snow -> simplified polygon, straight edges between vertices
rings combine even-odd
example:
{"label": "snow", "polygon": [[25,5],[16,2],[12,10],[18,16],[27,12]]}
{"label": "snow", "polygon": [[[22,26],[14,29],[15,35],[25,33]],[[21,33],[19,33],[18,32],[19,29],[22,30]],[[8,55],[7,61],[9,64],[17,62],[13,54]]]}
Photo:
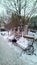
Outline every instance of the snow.
{"label": "snow", "polygon": [[34,36],[34,39],[37,39],[37,32],[35,33],[28,31],[28,35],[33,36]]}
{"label": "snow", "polygon": [[8,31],[1,31],[3,32],[0,31],[1,36],[5,39],[4,40],[8,39]]}
{"label": "snow", "polygon": [[12,35],[7,38],[11,40],[14,39],[15,36],[13,35]]}
{"label": "snow", "polygon": [[34,34],[34,39],[37,39],[37,31],[35,35]]}
{"label": "snow", "polygon": [[[0,65],[7,65],[5,64],[9,65],[13,65],[11,64],[16,65],[37,65],[37,55],[36,56],[34,55],[28,55],[24,54],[24,52],[22,52],[22,50],[18,47],[16,46],[15,46],[6,40],[4,40],[4,39],[0,34]],[[35,52],[37,54],[37,42],[34,42],[34,48],[36,49]],[[27,39],[25,39],[22,37],[17,41],[21,40],[22,41],[23,40],[25,42],[24,40],[26,40],[27,43]],[[21,52],[23,53],[21,54],[21,53]],[[20,57],[20,53],[21,55]],[[1,42],[1,40],[2,40],[2,41]],[[23,43],[22,42],[22,44],[23,44]]]}
{"label": "snow", "polygon": [[4,40],[8,40],[8,35],[4,35],[6,36],[3,36]]}
{"label": "snow", "polygon": [[28,31],[28,35],[32,35],[31,36],[35,35],[35,33]]}
{"label": "snow", "polygon": [[25,38],[21,37],[17,42],[19,46],[20,45],[23,49],[27,48],[28,44],[28,40]]}

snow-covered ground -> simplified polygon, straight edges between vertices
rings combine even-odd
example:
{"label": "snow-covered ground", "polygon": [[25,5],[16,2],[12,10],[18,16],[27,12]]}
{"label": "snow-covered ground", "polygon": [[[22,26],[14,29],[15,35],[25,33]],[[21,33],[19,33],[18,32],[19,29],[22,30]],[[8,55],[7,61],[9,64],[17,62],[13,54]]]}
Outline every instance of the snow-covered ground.
{"label": "snow-covered ground", "polygon": [[[0,65],[37,65],[37,42],[35,40],[34,45],[36,56],[34,55],[28,55],[24,54],[24,50],[23,52],[22,49],[16,46],[15,46],[6,40],[4,40],[4,39],[0,34]],[[22,51],[22,55],[21,53]],[[20,54],[21,54],[21,55],[20,56]]]}
{"label": "snow-covered ground", "polygon": [[[3,31],[1,32],[0,30],[0,33],[3,37],[5,39],[13,39],[15,35],[13,32],[13,35],[11,35],[13,31],[11,29],[8,33],[8,31]],[[28,35],[33,36],[34,36],[35,39],[37,39],[37,31],[36,33],[28,31]],[[23,35],[24,35],[24,34],[23,33]]]}
{"label": "snow-covered ground", "polygon": [[31,33],[29,30],[28,35],[33,36],[34,36],[34,39],[37,39],[37,31],[36,33],[32,32]]}
{"label": "snow-covered ground", "polygon": [[28,42],[29,42],[26,38],[22,37],[17,41],[17,44],[24,49],[28,47]]}
{"label": "snow-covered ground", "polygon": [[35,33],[28,31],[28,35],[32,35],[31,36],[35,35]]}

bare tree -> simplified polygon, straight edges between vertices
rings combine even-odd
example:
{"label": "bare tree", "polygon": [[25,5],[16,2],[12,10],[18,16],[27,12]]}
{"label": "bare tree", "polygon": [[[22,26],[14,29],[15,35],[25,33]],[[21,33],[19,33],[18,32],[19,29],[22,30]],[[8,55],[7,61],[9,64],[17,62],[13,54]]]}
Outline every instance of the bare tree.
{"label": "bare tree", "polygon": [[[29,26],[31,22],[30,21],[32,16],[36,10],[36,7],[35,7],[37,3],[37,0],[34,1],[31,11],[27,14],[27,17],[25,14],[26,9],[27,5],[27,0],[25,0],[24,11],[24,13],[25,21],[28,22],[28,26]],[[29,14],[29,18],[28,16]]]}
{"label": "bare tree", "polygon": [[[16,14],[17,15],[19,16],[19,21],[22,22],[23,22],[21,19],[21,14],[22,8],[24,11],[24,18],[23,18],[25,23],[26,21],[28,24],[29,26],[30,22],[30,20],[32,16],[36,9],[35,7],[37,2],[37,0],[34,1],[33,6],[29,13],[26,15],[26,10],[28,6],[27,4],[29,0],[5,0],[7,1],[4,0],[3,6],[6,8],[7,14],[7,15],[10,14],[11,15],[10,13],[12,12],[12,13],[12,17],[14,12],[14,15],[15,13],[14,18]],[[5,6],[5,4],[6,4],[6,5]],[[29,23],[28,23],[28,22],[29,22]]]}
{"label": "bare tree", "polygon": [[32,10],[28,13],[29,17],[30,15],[29,22],[32,16],[36,10],[35,8],[37,1],[37,0],[33,3],[33,5]]}
{"label": "bare tree", "polygon": [[[6,9],[8,15],[10,12],[13,12],[20,16],[21,16],[21,12],[22,8],[24,11],[24,15],[26,18],[25,12],[26,14],[26,8],[28,7],[27,2],[30,0],[5,0],[7,1],[4,0],[3,5]],[[33,6],[31,10],[27,15],[27,18],[29,14],[31,18],[31,16],[35,10],[35,6],[37,2],[37,0],[35,0],[33,4]]]}

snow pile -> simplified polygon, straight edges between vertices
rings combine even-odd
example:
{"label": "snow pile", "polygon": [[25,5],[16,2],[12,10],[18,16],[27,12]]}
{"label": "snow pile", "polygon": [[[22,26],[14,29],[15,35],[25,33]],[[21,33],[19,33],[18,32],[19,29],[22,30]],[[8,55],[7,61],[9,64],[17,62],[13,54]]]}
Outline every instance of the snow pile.
{"label": "snow pile", "polygon": [[1,32],[0,33],[0,34],[3,38],[5,40],[10,40],[14,39],[15,35],[14,33],[13,35],[11,31],[7,32],[9,31],[3,31]]}
{"label": "snow pile", "polygon": [[6,36],[3,36],[4,40],[8,40],[8,35],[4,35]]}
{"label": "snow pile", "polygon": [[28,35],[32,35],[31,36],[35,35],[35,33],[28,31]]}
{"label": "snow pile", "polygon": [[7,38],[11,40],[14,39],[15,35],[12,35]]}
{"label": "snow pile", "polygon": [[37,31],[34,37],[36,40],[37,38]]}
{"label": "snow pile", "polygon": [[17,42],[19,46],[20,44],[20,47],[24,48],[23,49],[27,48],[28,44],[28,40],[25,38],[21,37]]}

